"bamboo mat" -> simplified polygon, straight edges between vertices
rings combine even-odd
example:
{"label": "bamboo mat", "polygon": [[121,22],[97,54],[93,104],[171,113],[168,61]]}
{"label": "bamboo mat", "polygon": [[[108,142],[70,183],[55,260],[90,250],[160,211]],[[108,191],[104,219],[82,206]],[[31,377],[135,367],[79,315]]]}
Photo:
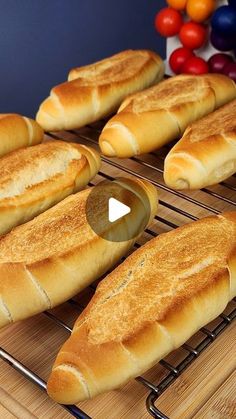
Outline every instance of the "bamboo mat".
{"label": "bamboo mat", "polygon": [[[235,373],[236,361],[235,352],[236,326],[233,322],[164,392],[158,399],[155,404],[163,413],[172,419],[198,419],[203,418],[230,419],[236,417],[236,405],[235,398],[236,386]],[[202,217],[226,210],[235,210],[236,198],[236,177],[232,177],[220,185],[191,193],[174,193],[164,185],[162,172],[165,155],[169,148],[163,147],[160,151],[133,159],[104,159],[101,170],[92,183],[97,184],[106,177],[132,176],[134,175],[147,178],[157,186],[160,196],[158,215],[151,227],[152,231],[159,234]],[[10,326],[0,331],[0,346],[36,374],[46,381],[58,350],[69,335],[67,330],[47,315],[42,314]],[[16,418],[25,419],[36,418],[45,419],[52,418],[63,419],[72,418],[71,414],[48,398],[47,394],[25,378],[4,361],[0,359],[0,418]],[[122,388],[97,397],[93,400],[80,403],[79,408],[95,419],[147,419],[151,417],[146,408],[146,401],[149,391],[139,381],[133,380]],[[97,138],[102,124],[98,123],[75,132],[60,132],[45,139],[60,138],[70,141],[75,141],[97,148]],[[79,313],[77,306],[67,302],[49,312],[71,327]],[[166,376],[166,368],[159,363],[144,375],[145,379],[157,384]],[[183,358],[183,350],[179,348],[165,359],[174,366]],[[85,306],[92,294],[92,290],[88,288],[74,299],[81,305]],[[139,245],[152,238],[147,232],[139,240]],[[200,338],[200,332],[190,340],[191,345],[197,344]],[[228,306],[228,311],[232,310],[233,302]]]}

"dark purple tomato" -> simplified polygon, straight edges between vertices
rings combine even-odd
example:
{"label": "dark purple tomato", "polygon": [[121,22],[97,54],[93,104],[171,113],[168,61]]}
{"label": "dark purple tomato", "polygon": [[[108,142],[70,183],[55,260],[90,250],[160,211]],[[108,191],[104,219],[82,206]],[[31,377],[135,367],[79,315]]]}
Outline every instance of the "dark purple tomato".
{"label": "dark purple tomato", "polygon": [[210,72],[217,73],[222,73],[225,66],[230,63],[234,61],[233,60],[231,56],[223,53],[216,53],[210,57],[208,61]]}
{"label": "dark purple tomato", "polygon": [[227,6],[222,6],[217,9],[214,13],[211,20],[211,25],[213,29],[217,34],[225,36],[232,36],[236,35],[236,10],[234,7],[225,5]]}
{"label": "dark purple tomato", "polygon": [[230,63],[228,63],[224,68],[223,73],[228,76],[236,82],[236,63],[234,62]]}
{"label": "dark purple tomato", "polygon": [[210,41],[214,48],[215,47],[217,50],[222,51],[229,51],[235,48],[236,46],[236,40],[232,37],[227,38],[217,34],[214,30],[212,30],[210,36]]}

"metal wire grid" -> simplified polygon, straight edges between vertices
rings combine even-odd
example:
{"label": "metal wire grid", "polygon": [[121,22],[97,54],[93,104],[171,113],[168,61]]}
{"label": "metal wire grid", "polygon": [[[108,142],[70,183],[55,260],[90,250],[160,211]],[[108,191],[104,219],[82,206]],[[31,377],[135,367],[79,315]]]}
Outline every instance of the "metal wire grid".
{"label": "metal wire grid", "polygon": [[[168,419],[168,417],[157,408],[155,404],[158,398],[195,359],[199,356],[201,352],[213,342],[218,336],[236,317],[236,298],[232,301],[235,307],[227,315],[223,313],[219,317],[220,322],[212,331],[206,327],[202,328],[203,339],[194,347],[187,344],[182,345],[182,349],[188,354],[176,367],[161,359],[160,363],[168,373],[163,380],[157,384],[151,382],[142,377],[137,377],[136,380],[146,387],[149,391],[146,401],[147,410],[154,418],[161,419]],[[122,160],[118,162],[102,156],[103,161],[114,168],[116,168],[129,175],[135,176],[145,180],[149,180],[153,185],[182,199],[213,214],[218,214],[220,211],[213,206],[207,204],[183,193],[174,191],[158,181],[143,175],[128,167],[123,164]],[[0,358],[9,364],[26,378],[31,381],[44,391],[46,391],[46,382],[9,353],[0,347]],[[80,131],[70,132],[75,138],[73,140],[81,141],[89,145],[97,146],[97,141],[94,137],[94,133],[99,134],[100,130],[96,125],[92,125],[87,128],[92,135],[84,134]],[[192,221],[198,220],[198,217],[176,206],[164,201],[160,200],[160,205],[183,216]],[[79,419],[92,419],[76,405],[62,405],[73,416]],[[201,190],[215,198],[231,205],[236,206],[236,201],[207,188]],[[162,174],[164,171],[157,166],[159,165],[151,164],[140,157],[133,157],[131,160],[143,166]],[[43,314],[56,324],[71,334],[72,329],[64,322],[51,313],[47,311]],[[165,225],[173,229],[179,227],[175,223],[160,216],[156,215],[155,219]],[[231,191],[236,193],[236,186],[226,182],[222,182],[221,185]],[[72,299],[68,302],[80,312],[85,308]],[[112,176],[100,171],[99,174],[102,178],[113,180]],[[146,233],[151,237],[155,237],[158,234],[150,229],[146,229]],[[53,138],[63,138],[63,135],[48,134]],[[93,293],[96,287],[92,285],[90,287]],[[133,248],[137,248],[141,245],[136,243]],[[153,154],[153,158],[157,159],[157,155]]]}
{"label": "metal wire grid", "polygon": [[[200,330],[206,336],[195,348],[187,344],[182,345],[183,349],[188,352],[188,355],[175,367],[165,361],[164,360],[160,361],[161,365],[171,372],[157,385],[154,385],[141,377],[136,379],[141,381],[150,391],[146,401],[146,405],[149,412],[154,418],[161,419],[168,419],[168,417],[164,414],[156,407],[155,403],[160,395],[163,393],[166,388],[170,386],[173,381],[200,355],[200,353],[212,343],[218,336],[236,317],[236,305],[235,303],[235,307],[228,315],[222,314],[218,317],[222,320],[212,331],[205,327]],[[236,298],[232,301],[236,303]]]}

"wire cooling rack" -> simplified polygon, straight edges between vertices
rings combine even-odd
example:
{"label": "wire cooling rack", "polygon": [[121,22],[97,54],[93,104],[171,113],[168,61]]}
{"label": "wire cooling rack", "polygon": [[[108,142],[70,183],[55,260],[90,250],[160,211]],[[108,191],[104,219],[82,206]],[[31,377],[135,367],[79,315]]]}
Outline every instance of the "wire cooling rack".
{"label": "wire cooling rack", "polygon": [[[157,152],[128,159],[110,159],[102,156],[103,165],[98,175],[90,185],[94,185],[105,179],[111,180],[119,176],[134,176],[148,180],[160,191],[159,210],[155,218],[153,225],[146,230],[142,239],[134,245],[134,249],[139,247],[144,242],[161,233],[175,228],[187,222],[193,221],[207,215],[217,214],[224,210],[235,210],[236,202],[236,175],[212,188],[205,188],[197,192],[186,193],[173,191],[163,183],[163,164],[165,156],[172,145],[168,145]],[[148,380],[144,377],[137,377],[136,381],[147,388],[146,408],[152,417],[160,419],[169,419],[166,415],[159,410],[157,406],[158,398],[195,359],[219,336],[236,317],[236,299],[234,299],[227,310],[216,319],[213,326],[203,327],[200,332],[200,337],[195,345],[185,343],[181,348],[183,355],[181,361],[176,365],[161,359],[160,363],[166,373],[163,379],[156,383]],[[77,131],[62,132],[54,134],[48,134],[48,139],[62,139],[68,141],[74,141],[98,148],[97,139],[105,121],[101,121]],[[46,392],[46,382],[14,356],[0,347],[0,358],[10,365],[25,377]],[[49,310],[43,314],[61,328],[71,334],[71,327]],[[80,419],[90,419],[88,415],[77,406],[73,405],[62,406],[73,416]],[[68,303],[80,313],[85,306],[72,298]],[[88,288],[93,293],[96,287],[92,285]]]}

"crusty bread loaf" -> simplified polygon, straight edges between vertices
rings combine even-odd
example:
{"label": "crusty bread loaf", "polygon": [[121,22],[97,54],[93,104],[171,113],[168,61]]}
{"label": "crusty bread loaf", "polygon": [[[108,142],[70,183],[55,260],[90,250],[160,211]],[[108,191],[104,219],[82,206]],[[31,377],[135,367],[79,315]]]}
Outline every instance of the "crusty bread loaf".
{"label": "crusty bread loaf", "polygon": [[188,125],[192,122],[211,112],[220,106],[228,102],[236,97],[236,87],[234,82],[226,76],[219,74],[208,74],[199,76],[187,75],[181,75],[170,78],[144,91],[126,98],[120,107],[117,114],[108,121],[100,135],[99,142],[102,153],[108,156],[129,157],[152,151],[173,140],[180,137]]}
{"label": "crusty bread loaf", "polygon": [[16,114],[0,114],[0,157],[14,150],[18,149],[22,147],[34,145],[42,142],[44,133],[42,129],[37,122],[29,118]]}
{"label": "crusty bread loaf", "polygon": [[52,89],[50,95],[41,105],[37,114],[36,118],[39,124],[47,131],[55,131],[65,129],[75,129],[98,120],[116,111],[122,101],[127,95],[145,88],[161,80],[164,74],[164,65],[162,60],[156,53],[146,50],[127,50],[99,62],[72,70],[69,75],[69,82],[62,83]]}
{"label": "crusty bread loaf", "polygon": [[75,403],[98,394],[118,387],[131,378],[139,375],[173,350],[181,345],[199,329],[219,315],[225,308],[227,304],[236,294],[236,212],[206,218],[161,235],[144,245],[130,256],[100,283],[92,299],[75,324],[72,334],[62,347],[58,355],[48,382],[47,389],[50,396],[59,403]]}
{"label": "crusty bread loaf", "polygon": [[188,126],[183,136],[171,150],[165,159],[164,172],[164,178],[167,185],[174,189],[198,189],[218,183],[229,177],[236,172],[236,100],[233,100],[216,111]]}
{"label": "crusty bread loaf", "polygon": [[[16,228],[6,235],[0,238],[0,327],[43,311],[64,302],[96,279],[115,264],[130,248],[141,231],[141,227],[146,215],[146,206],[149,202],[150,210],[148,223],[153,219],[157,209],[157,193],[156,188],[147,182],[136,179],[132,180],[126,179],[112,183],[112,189],[118,199],[123,203],[128,195],[131,212],[113,223],[103,225],[103,217],[107,210],[104,206],[99,209],[100,201],[96,200],[90,203],[89,211],[95,214],[98,225],[107,229],[107,233],[112,233],[116,236],[122,232],[122,242],[106,240],[93,231],[87,221],[86,206],[92,187],[68,197],[31,221]],[[133,193],[130,199],[130,189]]]}
{"label": "crusty bread loaf", "polygon": [[78,191],[85,187],[88,183],[96,174],[100,167],[100,157],[98,153],[91,148],[73,143],[67,143],[63,141],[52,141],[17,150],[1,158],[0,185],[0,234],[4,234],[9,231],[14,227],[31,219],[63,199],[70,194]]}

